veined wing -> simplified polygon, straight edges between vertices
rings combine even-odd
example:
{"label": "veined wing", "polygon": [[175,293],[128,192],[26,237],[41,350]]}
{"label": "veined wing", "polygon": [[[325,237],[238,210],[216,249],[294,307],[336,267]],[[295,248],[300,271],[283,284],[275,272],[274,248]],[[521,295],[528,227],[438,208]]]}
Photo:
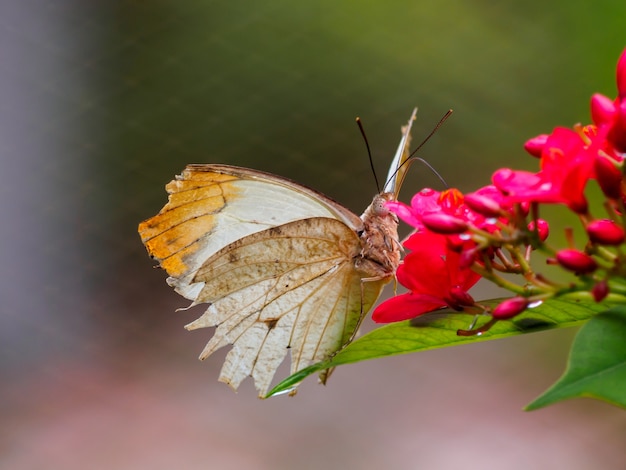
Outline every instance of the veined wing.
{"label": "veined wing", "polygon": [[260,231],[296,220],[313,217],[328,217],[338,219],[356,231],[361,229],[362,223],[359,217],[331,199],[316,191],[284,178],[254,170],[224,165],[200,165],[188,165],[179,177],[165,185],[170,198],[159,214],[139,224],[139,233],[151,256],[156,259],[169,275],[168,282],[184,297],[195,301],[203,285],[191,283],[196,271],[206,260],[220,249],[241,238]]}
{"label": "veined wing", "polygon": [[260,396],[265,396],[275,372],[289,350],[291,351],[291,373],[296,372],[315,362],[323,360],[346,344],[353,336],[363,315],[374,303],[387,279],[370,282],[361,282],[363,275],[354,265],[361,248],[358,235],[344,223],[336,219],[319,217],[300,220],[252,234],[232,243],[209,258],[198,270],[193,280],[204,285],[194,303],[208,303],[209,307],[201,317],[185,327],[191,329],[217,326],[215,333],[200,356],[202,360],[221,347],[232,344],[221,371],[220,380],[236,389],[246,377],[252,376]]}

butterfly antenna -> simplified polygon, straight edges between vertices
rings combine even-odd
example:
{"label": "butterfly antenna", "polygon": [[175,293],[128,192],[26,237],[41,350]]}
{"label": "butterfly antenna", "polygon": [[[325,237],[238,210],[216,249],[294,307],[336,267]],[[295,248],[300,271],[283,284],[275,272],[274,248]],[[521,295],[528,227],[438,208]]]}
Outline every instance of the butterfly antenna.
{"label": "butterfly antenna", "polygon": [[412,151],[407,159],[396,169],[396,174],[403,166],[408,165],[405,169],[404,174],[408,172],[409,167],[416,161],[418,161],[424,165],[438,178],[445,188],[449,187],[445,180],[434,167],[425,160],[419,157],[414,156],[438,130],[443,124],[452,114],[454,110],[449,109],[439,121],[433,129],[419,145]]}
{"label": "butterfly antenna", "polygon": [[450,117],[454,110],[449,109],[433,129],[427,136],[418,146],[415,150],[413,150],[409,156],[409,158],[413,157],[425,144],[438,130],[449,117]]}
{"label": "butterfly antenna", "polygon": [[373,160],[368,140],[361,121],[360,117],[356,117],[356,122],[359,128],[365,143],[367,150],[369,160],[372,173],[374,177],[376,185],[377,192],[380,192],[380,187],[375,168],[373,162]]}
{"label": "butterfly antenna", "polygon": [[407,165],[407,170],[413,162],[420,162],[430,170],[439,180],[446,189],[449,189],[449,186],[445,180],[437,170],[429,163],[425,160],[420,157],[411,157],[411,159],[406,161]]}

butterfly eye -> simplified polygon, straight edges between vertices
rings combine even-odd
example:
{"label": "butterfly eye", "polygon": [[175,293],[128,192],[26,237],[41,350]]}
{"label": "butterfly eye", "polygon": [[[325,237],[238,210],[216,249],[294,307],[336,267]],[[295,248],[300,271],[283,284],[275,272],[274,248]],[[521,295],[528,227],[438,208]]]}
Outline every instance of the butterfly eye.
{"label": "butterfly eye", "polygon": [[372,207],[373,211],[376,216],[385,216],[390,213],[390,212],[385,205],[385,203],[388,199],[383,195],[379,195],[374,198],[372,203]]}

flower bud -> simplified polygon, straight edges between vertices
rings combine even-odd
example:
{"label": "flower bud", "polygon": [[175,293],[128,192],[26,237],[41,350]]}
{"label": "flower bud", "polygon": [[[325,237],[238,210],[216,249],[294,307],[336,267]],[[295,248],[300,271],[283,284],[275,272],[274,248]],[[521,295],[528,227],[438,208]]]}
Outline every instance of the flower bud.
{"label": "flower bud", "polygon": [[524,145],[524,149],[531,155],[535,157],[540,158],[544,147],[549,137],[547,134],[542,134],[540,135],[528,140]]}
{"label": "flower bud", "polygon": [[606,280],[602,280],[595,284],[591,291],[595,301],[598,302],[602,301],[609,293],[610,289],[607,281]]}
{"label": "flower bud", "polygon": [[470,248],[472,249],[467,249],[462,251],[459,258],[459,269],[469,269],[473,264],[477,258],[478,250],[474,248]]}
{"label": "flower bud", "polygon": [[501,207],[496,201],[486,196],[474,193],[465,195],[464,203],[473,211],[486,217],[498,217],[501,212]]}
{"label": "flower bud", "polygon": [[587,225],[586,230],[591,241],[603,245],[618,245],[625,241],[625,232],[623,228],[612,220],[608,219],[604,219],[600,220],[595,220]]}
{"label": "flower bud", "polygon": [[601,94],[595,93],[591,99],[591,113],[593,121],[597,126],[605,123],[610,123],[613,119],[616,110],[613,100]]}
{"label": "flower bud", "polygon": [[472,296],[466,291],[457,285],[452,287],[449,292],[450,300],[451,301],[449,304],[452,308],[457,307],[461,307],[474,306],[475,302]]}
{"label": "flower bud", "polygon": [[620,199],[622,192],[622,183],[623,175],[621,169],[618,167],[616,162],[610,158],[602,156],[597,156],[594,162],[594,169],[598,183],[604,194],[611,199]]}
{"label": "flower bud", "polygon": [[[626,97],[619,102],[616,108],[616,113],[613,125],[607,135],[607,139],[618,152],[626,153]],[[626,90],[624,90],[624,91],[626,95]]]}
{"label": "flower bud", "polygon": [[523,297],[513,297],[502,302],[492,310],[491,314],[494,319],[502,320],[509,319],[523,312],[527,308],[529,303],[527,299]]}
{"label": "flower bud", "polygon": [[574,272],[577,274],[587,274],[597,270],[597,263],[592,257],[580,251],[573,249],[564,249],[557,253],[556,258],[557,262],[564,268]]}
{"label": "flower bud", "polygon": [[[536,230],[539,237],[540,241],[544,241],[548,238],[549,234],[549,226],[548,222],[542,219],[536,219]],[[528,230],[535,232],[535,221],[531,221],[528,225]]]}
{"label": "flower bud", "polygon": [[462,233],[468,229],[468,223],[457,217],[441,212],[422,215],[422,222],[424,226],[433,232],[446,235]]}

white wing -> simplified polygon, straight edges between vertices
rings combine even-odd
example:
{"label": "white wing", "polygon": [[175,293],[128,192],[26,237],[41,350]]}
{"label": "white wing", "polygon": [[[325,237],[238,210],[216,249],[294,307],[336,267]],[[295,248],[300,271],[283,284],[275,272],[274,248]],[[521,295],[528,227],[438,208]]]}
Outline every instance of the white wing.
{"label": "white wing", "polygon": [[141,223],[139,227],[139,233],[151,256],[157,260],[169,275],[168,282],[184,297],[195,301],[203,283],[192,283],[192,279],[198,269],[209,257],[222,248],[247,235],[296,220],[313,217],[327,217],[339,219],[355,231],[362,229],[362,223],[358,216],[324,195],[287,179],[259,171],[224,165],[189,165],[180,176],[165,186],[170,198],[158,215]]}
{"label": "white wing", "polygon": [[411,116],[406,126],[402,126],[402,138],[390,166],[386,182],[383,191],[385,193],[392,193],[397,198],[399,190],[402,184],[406,170],[403,166],[404,161],[409,158],[409,149],[411,138],[410,132],[413,122],[416,118],[417,108],[414,108]]}

